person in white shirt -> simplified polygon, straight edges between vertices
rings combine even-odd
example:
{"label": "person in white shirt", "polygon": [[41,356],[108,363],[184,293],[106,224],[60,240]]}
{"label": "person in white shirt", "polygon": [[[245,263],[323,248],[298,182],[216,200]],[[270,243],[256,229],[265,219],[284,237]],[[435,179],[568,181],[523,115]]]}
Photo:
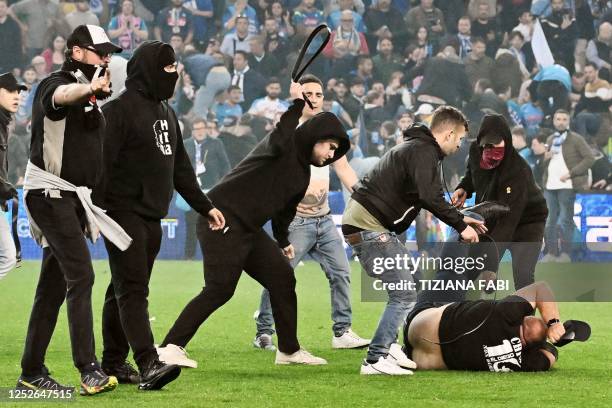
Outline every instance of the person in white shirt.
{"label": "person in white shirt", "polygon": [[255,100],[252,104],[248,112],[254,115],[266,117],[267,119],[274,120],[278,115],[284,113],[288,108],[289,104],[285,101],[279,98],[282,89],[280,82],[276,77],[270,78],[266,87],[266,96]]}

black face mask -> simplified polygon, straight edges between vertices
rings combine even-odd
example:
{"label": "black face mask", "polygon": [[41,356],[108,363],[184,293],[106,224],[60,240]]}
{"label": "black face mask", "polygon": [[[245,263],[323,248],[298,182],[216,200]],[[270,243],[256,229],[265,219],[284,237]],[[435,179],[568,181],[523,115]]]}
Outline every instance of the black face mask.
{"label": "black face mask", "polygon": [[[79,82],[86,83],[86,81],[91,82],[95,79],[104,76],[107,68],[100,65],[94,65],[88,64],[69,58],[64,63],[61,70],[72,72]],[[102,100],[111,96],[112,92],[105,93],[100,92],[96,94],[96,99]]]}
{"label": "black face mask", "polygon": [[175,88],[176,83],[178,79],[178,72],[166,72],[162,67],[161,72],[158,72],[157,76],[157,80],[154,85],[154,92],[157,99],[161,100],[165,100],[169,99],[173,96]]}

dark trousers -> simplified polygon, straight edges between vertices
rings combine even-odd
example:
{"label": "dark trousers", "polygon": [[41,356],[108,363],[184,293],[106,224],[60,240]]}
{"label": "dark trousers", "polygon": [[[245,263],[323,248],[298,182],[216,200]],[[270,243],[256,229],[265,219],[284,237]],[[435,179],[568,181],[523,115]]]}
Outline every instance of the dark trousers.
{"label": "dark trousers", "polygon": [[61,305],[66,301],[73,360],[76,367],[81,370],[87,365],[96,361],[94,339],[91,297],[94,275],[91,259],[84,235],[84,210],[75,193],[62,192],[62,198],[50,198],[33,191],[27,194],[26,199],[30,214],[49,243],[49,247],[43,249],[41,270],[30,318],[21,365],[23,375],[32,376],[42,373],[46,351],[53,333]]}
{"label": "dark trousers", "polygon": [[203,322],[216,310],[228,301],[233,295],[239,279],[243,270],[269,291],[272,310],[277,332],[279,350],[285,353],[293,353],[300,348],[297,338],[297,300],[295,290],[295,279],[293,270],[276,243],[262,229],[252,232],[241,230],[238,223],[228,219],[229,228],[226,233],[210,230],[204,217],[198,218],[197,232],[204,258],[204,277],[205,285],[202,291],[188,303],[163,341],[162,346],[173,344],[183,347],[189,342]]}
{"label": "dark trousers", "polygon": [[162,234],[160,220],[145,219],[136,214],[128,212],[108,213],[133,239],[132,243],[126,251],[122,251],[105,238],[105,245],[108,253],[112,279],[106,293],[103,311],[103,367],[110,367],[122,364],[126,359],[131,346],[135,361],[142,372],[151,360],[157,357],[149,319],[148,308],[149,281],[153,265],[160,248]]}
{"label": "dark trousers", "polygon": [[195,210],[190,210],[185,213],[185,238],[184,259],[193,259],[195,256],[197,239],[196,230],[197,220],[199,215]]}

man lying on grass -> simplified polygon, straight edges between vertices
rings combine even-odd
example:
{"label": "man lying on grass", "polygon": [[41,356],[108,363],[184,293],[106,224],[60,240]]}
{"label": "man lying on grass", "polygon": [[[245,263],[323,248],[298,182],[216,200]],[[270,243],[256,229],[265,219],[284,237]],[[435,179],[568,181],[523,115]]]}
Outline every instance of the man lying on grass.
{"label": "man lying on grass", "polygon": [[[404,350],[420,369],[446,369],[502,372],[515,371],[545,371],[550,369],[558,358],[557,348],[573,340],[586,341],[590,335],[590,328],[587,323],[576,321],[560,322],[559,310],[548,285],[543,282],[536,282],[499,301],[487,300],[456,302],[443,305],[428,300],[428,291],[420,292],[416,306],[408,317],[404,329]],[[542,317],[533,316],[536,308]]]}

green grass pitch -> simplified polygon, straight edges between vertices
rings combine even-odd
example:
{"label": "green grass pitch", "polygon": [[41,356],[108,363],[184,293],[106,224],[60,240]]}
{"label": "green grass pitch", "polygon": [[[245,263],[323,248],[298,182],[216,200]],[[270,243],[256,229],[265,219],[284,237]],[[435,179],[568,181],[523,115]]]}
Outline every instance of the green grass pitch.
{"label": "green grass pitch", "polygon": [[[260,286],[244,273],[233,299],[208,320],[188,346],[189,355],[200,363],[198,369],[183,371],[179,379],[158,392],[140,392],[135,386],[121,385],[114,392],[87,398],[81,397],[66,405],[113,407],[316,407],[512,407],[516,406],[585,407],[612,407],[612,303],[561,303],[561,318],[575,318],[590,321],[593,331],[590,342],[570,345],[560,351],[560,360],[553,371],[546,373],[515,373],[417,372],[412,376],[397,378],[358,375],[364,350],[331,350],[330,298],[328,284],[318,265],[308,262],[296,270],[299,310],[299,338],[304,348],[329,360],[329,365],[317,367],[274,366],[274,353],[254,349],[251,344],[255,331],[253,315],[259,303]],[[13,271],[0,282],[0,310],[2,314],[0,334],[0,387],[13,387],[20,372],[19,364],[40,262],[25,262],[21,268]],[[150,312],[155,340],[160,341],[188,300],[200,290],[203,283],[201,262],[157,261],[150,286]],[[78,384],[78,374],[72,364],[65,308],[62,308],[54,337],[48,350],[46,363],[59,382]],[[359,267],[353,262],[353,328],[363,337],[371,337],[383,307],[383,303],[361,302]],[[94,264],[97,272],[93,298],[97,351],[101,355],[101,309],[105,290],[110,278],[107,261],[99,261]],[[537,276],[560,269],[559,264],[540,264]],[[35,407],[63,405],[54,403],[36,403]],[[503,264],[501,274],[507,274],[509,265]]]}

